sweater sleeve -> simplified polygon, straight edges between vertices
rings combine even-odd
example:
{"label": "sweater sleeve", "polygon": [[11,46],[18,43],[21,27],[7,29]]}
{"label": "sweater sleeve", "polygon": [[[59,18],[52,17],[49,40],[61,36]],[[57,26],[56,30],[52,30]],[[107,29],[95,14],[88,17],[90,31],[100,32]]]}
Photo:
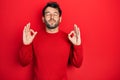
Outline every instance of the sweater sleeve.
{"label": "sweater sleeve", "polygon": [[76,67],[79,68],[81,66],[83,58],[83,54],[82,45],[76,45],[72,46],[72,47],[70,55],[70,63]]}
{"label": "sweater sleeve", "polygon": [[19,53],[19,57],[20,63],[22,66],[26,66],[31,63],[29,62],[32,62],[33,54],[32,44],[28,45],[23,45]]}

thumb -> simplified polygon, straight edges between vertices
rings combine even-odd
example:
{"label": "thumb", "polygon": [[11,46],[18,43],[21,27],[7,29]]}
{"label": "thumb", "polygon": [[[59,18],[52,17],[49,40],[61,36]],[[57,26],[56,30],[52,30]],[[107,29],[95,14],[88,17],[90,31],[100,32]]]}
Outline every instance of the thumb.
{"label": "thumb", "polygon": [[74,34],[74,31],[71,31],[68,35],[69,40],[71,41],[73,37],[72,34]]}
{"label": "thumb", "polygon": [[33,36],[36,36],[37,32],[38,31],[34,32]]}
{"label": "thumb", "polygon": [[34,38],[36,36],[37,32],[38,31],[34,32],[34,33],[32,37]]}

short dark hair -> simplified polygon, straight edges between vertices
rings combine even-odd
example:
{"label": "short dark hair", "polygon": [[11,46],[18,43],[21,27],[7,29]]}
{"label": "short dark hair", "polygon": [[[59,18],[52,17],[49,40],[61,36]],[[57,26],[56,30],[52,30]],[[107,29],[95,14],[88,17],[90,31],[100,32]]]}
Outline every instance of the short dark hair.
{"label": "short dark hair", "polygon": [[60,17],[62,14],[62,12],[58,3],[57,2],[53,2],[51,1],[47,3],[45,7],[44,7],[42,11],[42,15],[45,16],[45,11],[47,7],[57,8],[56,9],[58,10],[59,14]]}

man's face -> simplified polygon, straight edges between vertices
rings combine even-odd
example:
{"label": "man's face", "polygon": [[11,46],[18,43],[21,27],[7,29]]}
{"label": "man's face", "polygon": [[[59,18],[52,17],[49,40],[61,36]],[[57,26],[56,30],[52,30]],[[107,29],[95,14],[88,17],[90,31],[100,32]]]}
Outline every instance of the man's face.
{"label": "man's face", "polygon": [[44,15],[43,19],[45,23],[47,28],[52,29],[54,29],[59,26],[60,20],[61,22],[61,16],[60,18],[59,13],[57,9],[51,7],[47,7],[49,8],[46,8],[45,13],[45,17]]}

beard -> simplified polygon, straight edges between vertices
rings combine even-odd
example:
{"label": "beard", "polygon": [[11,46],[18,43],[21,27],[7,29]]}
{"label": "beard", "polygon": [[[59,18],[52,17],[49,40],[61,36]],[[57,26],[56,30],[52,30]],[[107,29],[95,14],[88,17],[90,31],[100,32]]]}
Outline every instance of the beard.
{"label": "beard", "polygon": [[[48,29],[54,29],[59,26],[59,23],[60,19],[56,21],[57,20],[51,19],[47,21],[48,20],[44,19],[46,26]],[[52,24],[48,23],[51,21],[56,22],[54,23],[50,23]]]}

